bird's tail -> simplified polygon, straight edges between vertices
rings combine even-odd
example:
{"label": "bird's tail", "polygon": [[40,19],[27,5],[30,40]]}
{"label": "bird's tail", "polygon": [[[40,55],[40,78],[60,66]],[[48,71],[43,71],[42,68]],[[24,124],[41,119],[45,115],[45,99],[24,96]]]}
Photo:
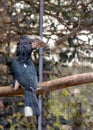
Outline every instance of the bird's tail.
{"label": "bird's tail", "polygon": [[33,116],[34,115],[39,116],[40,115],[40,111],[37,98],[36,94],[33,89],[29,90],[25,90],[25,111],[24,109],[25,113],[25,116],[29,117],[27,116]]}

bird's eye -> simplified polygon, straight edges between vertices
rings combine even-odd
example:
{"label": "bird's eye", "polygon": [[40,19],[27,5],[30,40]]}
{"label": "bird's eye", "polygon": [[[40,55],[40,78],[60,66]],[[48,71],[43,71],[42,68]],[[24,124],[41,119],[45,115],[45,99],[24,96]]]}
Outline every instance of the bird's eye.
{"label": "bird's eye", "polygon": [[32,45],[32,42],[29,43]]}

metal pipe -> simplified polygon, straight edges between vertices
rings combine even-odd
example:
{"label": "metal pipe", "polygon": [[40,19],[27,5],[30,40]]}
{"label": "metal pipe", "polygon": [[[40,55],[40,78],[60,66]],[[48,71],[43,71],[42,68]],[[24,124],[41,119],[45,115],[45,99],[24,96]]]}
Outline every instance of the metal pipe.
{"label": "metal pipe", "polygon": [[[39,20],[39,34],[42,39],[43,37],[43,13],[44,11],[43,10],[44,6],[43,8],[44,4],[44,1],[42,0],[40,0],[40,7]],[[43,52],[43,48],[40,48],[39,51],[39,82],[42,82],[43,80],[43,56],[42,58]],[[42,130],[42,99],[40,95],[39,98],[39,106],[41,113],[39,117],[38,118],[38,130]]]}

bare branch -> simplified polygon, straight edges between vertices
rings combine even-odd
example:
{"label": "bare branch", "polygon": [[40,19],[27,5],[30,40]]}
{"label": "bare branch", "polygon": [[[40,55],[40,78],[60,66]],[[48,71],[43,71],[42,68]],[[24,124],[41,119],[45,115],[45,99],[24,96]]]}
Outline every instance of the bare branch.
{"label": "bare branch", "polygon": [[[49,92],[56,90],[65,88],[78,85],[83,84],[84,84],[88,83],[93,82],[93,71],[92,73],[88,73],[78,74],[74,75],[61,78],[55,79],[53,80],[40,83],[38,85],[39,88],[37,90],[37,95],[42,95]],[[11,86],[4,86],[0,87],[0,96],[11,96],[20,95],[24,94],[24,90],[21,88],[20,88],[15,91],[14,90]]]}
{"label": "bare branch", "polygon": [[77,29],[76,27],[73,31],[66,35],[61,38],[58,39],[55,43],[56,47],[59,43],[60,44],[64,42],[70,38],[70,37],[74,35],[80,31],[80,26],[81,28],[80,23],[80,19],[77,27]]}

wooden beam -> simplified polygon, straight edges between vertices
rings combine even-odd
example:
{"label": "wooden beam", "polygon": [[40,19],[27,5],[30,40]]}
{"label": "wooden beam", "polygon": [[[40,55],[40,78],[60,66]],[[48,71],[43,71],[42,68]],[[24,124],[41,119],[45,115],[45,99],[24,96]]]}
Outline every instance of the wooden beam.
{"label": "wooden beam", "polygon": [[[68,87],[79,85],[88,83],[93,82],[93,72],[88,73],[78,74],[75,75],[64,77],[48,81],[40,83],[38,83],[38,88],[36,92],[37,92],[37,95],[42,95],[49,92],[56,90],[61,89]],[[19,88],[15,91],[14,91],[13,87],[9,86],[3,86],[1,87],[0,88],[0,96],[11,96],[20,95],[24,94],[24,91],[21,87]]]}

